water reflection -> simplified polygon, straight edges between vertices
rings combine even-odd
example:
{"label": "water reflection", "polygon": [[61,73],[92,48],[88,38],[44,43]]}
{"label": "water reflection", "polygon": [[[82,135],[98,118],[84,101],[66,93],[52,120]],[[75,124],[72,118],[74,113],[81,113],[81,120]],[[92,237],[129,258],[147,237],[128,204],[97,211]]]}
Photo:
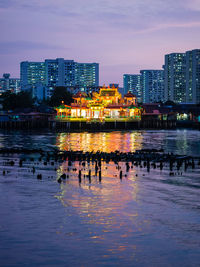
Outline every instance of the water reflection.
{"label": "water reflection", "polygon": [[[9,171],[6,175],[1,177],[0,186],[1,207],[0,226],[0,245],[2,266],[21,266],[23,261],[24,266],[41,266],[45,265],[62,266],[180,266],[199,266],[200,230],[199,218],[200,204],[199,192],[200,184],[200,170],[196,166],[194,170],[190,168],[180,176],[169,176],[169,169],[164,167],[162,171],[158,168],[152,169],[148,174],[146,169],[134,166],[126,173],[124,164],[120,163],[124,174],[121,182],[119,178],[119,171],[113,163],[107,164],[102,161],[102,179],[101,184],[95,174],[94,165],[81,166],[75,161],[71,167],[65,162],[47,162],[26,160],[21,169],[18,165],[18,160],[14,154],[13,159],[17,159],[14,168],[3,165],[3,156],[1,159],[2,169],[6,167]],[[143,148],[162,148],[167,152],[199,156],[200,148],[200,131],[150,131],[138,132],[91,133],[38,134],[28,135],[18,133],[14,134],[0,135],[0,147],[9,147],[17,145],[21,147],[51,150],[56,145],[61,149],[115,151],[113,150],[128,151]],[[56,180],[64,172],[70,177],[59,184]],[[79,168],[83,168],[81,185],[79,184],[78,173]],[[92,176],[90,182],[88,178],[83,176],[88,174],[90,168]],[[37,179],[37,173],[42,173],[42,180]],[[31,172],[33,164],[37,170],[35,174]],[[56,194],[58,198],[53,198]]]}
{"label": "water reflection", "polygon": [[[61,184],[61,191],[58,198],[69,213],[73,210],[81,221],[81,225],[86,228],[85,235],[89,242],[101,244],[106,244],[106,250],[104,256],[121,253],[121,256],[128,251],[134,255],[134,251],[138,250],[138,245],[136,241],[137,237],[148,235],[150,230],[157,225],[152,225],[152,221],[156,222],[160,219],[160,215],[167,203],[168,206],[172,198],[158,198],[158,194],[164,194],[169,183],[166,185],[168,174],[164,169],[162,173],[158,170],[151,171],[149,176],[136,168],[131,169],[126,174],[124,163],[120,163],[124,175],[121,182],[119,178],[119,172],[114,163],[107,164],[102,162],[102,180],[101,184],[95,174],[94,165],[91,164],[82,169],[82,176],[86,176],[91,168],[92,178],[90,183],[87,177],[79,184],[77,172],[70,171],[70,178],[65,183]],[[66,150],[98,151],[109,152],[117,150],[125,152],[133,151],[145,148],[162,148],[167,151],[183,154],[187,154],[189,149],[198,136],[191,137],[191,132],[187,131],[148,131],[140,132],[130,131],[130,132],[70,133],[64,133],[58,134],[56,144],[60,150]],[[58,176],[65,172],[68,168],[67,162],[63,163],[58,172]],[[80,167],[79,162],[74,162],[71,169],[75,168],[79,171]],[[166,218],[170,217],[171,208],[167,213],[165,208]],[[146,206],[150,207],[150,213],[146,210]],[[169,189],[168,195],[172,192],[172,188]],[[157,200],[153,195],[157,193]],[[158,209],[154,212],[154,205]],[[77,235],[77,240],[82,238]],[[178,190],[175,188],[175,196]]]}
{"label": "water reflection", "polygon": [[[136,250],[136,244],[132,241],[131,246],[127,240],[144,231],[149,222],[146,220],[141,221],[141,216],[138,220],[138,200],[137,196],[139,192],[139,186],[135,169],[131,169],[129,173],[120,182],[119,175],[119,170],[116,169],[116,165],[113,163],[107,164],[102,162],[102,179],[101,184],[95,174],[94,165],[90,164],[82,172],[82,177],[88,174],[88,170],[91,169],[92,178],[90,183],[87,177],[83,178],[81,184],[79,184],[77,173],[70,172],[70,176],[66,183],[61,184],[61,192],[57,197],[66,208],[67,210],[73,208],[78,216],[81,220],[81,224],[87,225],[87,232],[88,240],[96,244],[102,243],[110,244],[106,246],[108,250],[104,253],[112,253],[114,254],[125,251],[128,247]],[[59,175],[68,169],[68,165],[66,161],[61,167],[58,174]],[[80,167],[78,162],[74,162],[72,169]],[[125,163],[119,163],[119,164],[125,174]]]}
{"label": "water reflection", "polygon": [[131,151],[133,152],[138,149],[141,149],[142,142],[143,140],[143,136],[142,132],[102,132],[96,133],[80,132],[78,133],[62,133],[58,134],[56,144],[60,150],[74,150],[93,151],[97,151],[99,150],[105,152],[109,152],[117,150],[122,151],[127,151],[125,152]]}
{"label": "water reflection", "polygon": [[182,137],[181,139],[177,139],[176,143],[177,149],[177,150],[181,152],[180,154],[187,154],[188,146],[188,140],[187,131],[185,130],[183,131],[182,132]]}
{"label": "water reflection", "polygon": [[187,130],[167,131],[152,131],[136,131],[116,132],[99,132],[91,133],[87,132],[69,133],[59,133],[56,138],[56,145],[59,149],[64,150],[73,150],[94,151],[98,151],[109,152],[117,150],[124,152],[133,152],[142,148],[146,149],[163,149],[167,152],[171,152],[184,155],[184,154],[193,155],[199,155],[200,143],[200,136],[198,131]]}

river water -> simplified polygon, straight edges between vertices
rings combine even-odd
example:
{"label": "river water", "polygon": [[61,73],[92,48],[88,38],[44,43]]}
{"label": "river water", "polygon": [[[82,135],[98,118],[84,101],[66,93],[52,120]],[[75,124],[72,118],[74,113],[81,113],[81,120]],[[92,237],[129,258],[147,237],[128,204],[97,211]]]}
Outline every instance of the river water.
{"label": "river water", "polygon": [[[125,266],[186,266],[200,266],[200,166],[186,171],[177,172],[173,177],[169,176],[169,169],[164,167],[162,171],[158,169],[151,169],[149,174],[144,168],[133,166],[120,181],[119,173],[114,163],[102,163],[102,179],[101,184],[94,174],[94,167],[91,163],[85,166],[83,173],[87,174],[89,169],[93,170],[91,184],[86,177],[79,185],[77,172],[72,170],[80,168],[79,163],[75,161],[69,171],[67,162],[47,164],[29,158],[20,169],[18,164],[20,155],[0,155],[0,266]],[[118,150],[125,152],[149,148],[164,149],[165,152],[171,152],[182,155],[200,156],[200,132],[192,130],[164,130],[162,131],[144,131],[81,133],[57,133],[47,132],[43,133],[31,132],[0,132],[0,148],[9,147],[41,148],[45,150],[51,150],[55,148],[62,150],[102,151],[109,152]],[[56,180],[64,172],[70,176],[64,183],[59,184]],[[7,159],[15,160],[15,166],[4,166]],[[121,168],[125,174],[125,163],[120,163]],[[38,173],[42,174],[42,181],[36,178]],[[34,165],[36,173],[31,171]]]}

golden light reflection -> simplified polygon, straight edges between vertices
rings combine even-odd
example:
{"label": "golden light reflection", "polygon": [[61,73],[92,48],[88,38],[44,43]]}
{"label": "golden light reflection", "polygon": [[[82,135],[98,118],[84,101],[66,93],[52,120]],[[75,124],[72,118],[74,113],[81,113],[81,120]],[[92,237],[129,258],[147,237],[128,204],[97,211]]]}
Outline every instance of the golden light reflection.
{"label": "golden light reflection", "polygon": [[[102,161],[101,173],[102,171],[102,181],[99,183],[99,177],[95,175],[95,164],[90,163],[86,163],[85,166],[80,165],[78,161],[73,162],[71,167],[68,166],[68,162],[66,160],[57,171],[58,178],[63,172],[70,176],[61,185],[61,192],[57,197],[66,208],[73,208],[80,218],[83,223],[87,225],[89,238],[94,244],[106,242],[111,244],[107,247],[114,253],[121,253],[126,250],[128,241],[135,233],[143,231],[143,227],[149,223],[144,221],[144,225],[141,225],[137,209],[139,188],[138,177],[136,174],[138,170],[134,167],[129,169],[129,172],[126,172],[126,166],[124,162],[119,162],[119,166],[123,172],[123,180],[119,179],[119,170],[114,162],[106,163]],[[143,137],[140,132],[129,131],[131,132],[110,132],[90,133],[86,132],[74,133],[66,133],[58,134],[57,139],[57,145],[60,150],[66,150],[97,151],[110,152],[118,150],[124,152],[133,152],[142,148]],[[120,245],[114,242],[110,243],[110,239],[114,232],[119,232],[118,238],[121,240]],[[78,176],[79,169],[82,172],[81,183],[79,183]],[[86,177],[91,169],[91,181]]]}
{"label": "golden light reflection", "polygon": [[60,150],[73,150],[75,151],[80,150],[85,152],[88,151],[93,151],[112,152],[118,150],[124,152],[130,152],[128,151],[134,152],[142,148],[143,136],[141,132],[128,132],[101,132],[91,133],[87,132],[69,133],[62,133],[58,134],[56,144]]}
{"label": "golden light reflection", "polygon": [[[120,244],[113,242],[107,248],[114,253],[125,251],[127,247],[127,240],[137,232],[142,232],[147,222],[142,225],[137,211],[139,186],[136,174],[137,170],[131,167],[129,172],[126,172],[126,167],[125,163],[121,162],[119,164],[123,173],[123,179],[119,180],[119,171],[113,161],[109,163],[102,162],[102,180],[100,184],[98,176],[95,176],[95,166],[91,162],[84,167],[79,165],[79,162],[75,161],[69,170],[68,162],[63,163],[58,171],[58,176],[66,171],[70,178],[61,184],[61,192],[57,197],[66,208],[73,208],[84,224],[87,224],[88,229],[89,239],[94,243],[110,242],[109,237],[113,235],[114,232],[119,232],[118,238],[121,240]],[[79,184],[78,177],[78,171],[80,168],[82,172],[82,180]],[[91,171],[91,183],[86,176],[90,169]]]}

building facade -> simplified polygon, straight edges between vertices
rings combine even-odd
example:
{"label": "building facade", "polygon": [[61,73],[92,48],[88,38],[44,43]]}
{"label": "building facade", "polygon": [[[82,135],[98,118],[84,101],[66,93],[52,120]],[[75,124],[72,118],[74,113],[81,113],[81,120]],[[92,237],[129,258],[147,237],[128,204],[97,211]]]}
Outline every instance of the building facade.
{"label": "building facade", "polygon": [[80,88],[84,91],[85,87],[99,86],[99,63],[78,63],[71,60],[66,60],[62,58],[58,58],[56,59],[47,59],[43,62],[30,62],[26,61],[21,63],[20,68],[20,73],[22,84],[22,90],[30,90],[34,91],[35,86],[45,86],[49,89],[47,89],[47,95],[51,96],[53,91],[56,86],[76,87]]}
{"label": "building facade", "polygon": [[123,77],[123,85],[125,94],[129,92],[129,91],[137,96],[138,102],[141,103],[142,101],[142,90],[141,75],[139,74],[124,74]]}
{"label": "building facade", "polygon": [[142,70],[140,71],[141,75],[141,81],[142,95],[143,103],[149,103],[164,102],[164,71],[162,70]]}
{"label": "building facade", "polygon": [[172,54],[165,55],[164,76],[165,84],[164,82],[165,94],[165,101],[170,100],[170,101],[174,101],[176,103],[186,103],[186,54],[184,53],[170,53]]}
{"label": "building facade", "polygon": [[0,79],[0,94],[1,94],[7,91],[12,91],[10,92],[16,93],[20,92],[20,79],[18,78],[10,78],[10,74],[9,73],[5,73],[4,75],[3,73],[3,78]]}
{"label": "building facade", "polygon": [[76,86],[83,90],[88,87],[93,87],[91,86],[98,87],[99,85],[99,64],[97,63],[76,63],[75,66],[75,86]]}
{"label": "building facade", "polygon": [[62,58],[59,58],[55,59],[46,59],[45,61],[46,81],[46,86],[47,86],[52,89],[57,86],[75,86],[75,67],[76,63],[72,60],[65,60]]}
{"label": "building facade", "polygon": [[46,78],[45,63],[43,62],[33,62],[23,61],[25,62],[21,62],[20,67],[21,89],[24,90],[31,90],[37,85],[45,85],[46,83]]}
{"label": "building facade", "polygon": [[194,49],[196,50],[187,51],[186,54],[186,103],[191,104],[199,104],[200,102],[200,49]]}
{"label": "building facade", "polygon": [[165,55],[165,63],[164,67],[165,73],[165,101],[170,100],[176,103],[196,104],[200,103],[200,49],[196,49],[188,51],[184,53],[174,53]]}

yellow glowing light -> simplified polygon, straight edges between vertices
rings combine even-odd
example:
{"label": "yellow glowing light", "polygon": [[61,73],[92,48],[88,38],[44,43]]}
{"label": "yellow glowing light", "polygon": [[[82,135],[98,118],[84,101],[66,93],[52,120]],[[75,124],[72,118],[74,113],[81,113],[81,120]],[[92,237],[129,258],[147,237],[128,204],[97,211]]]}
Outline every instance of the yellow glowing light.
{"label": "yellow glowing light", "polygon": [[[119,91],[118,93],[118,88],[112,87],[113,88],[103,86],[100,90],[99,93],[95,92],[93,93],[91,98],[87,96],[87,94],[82,92],[78,93],[73,97],[74,101],[71,105],[71,107],[69,106],[64,109],[57,108],[57,114],[58,118],[63,114],[65,118],[67,117],[68,120],[85,118],[90,119],[104,119],[111,118],[121,120],[125,120],[125,117],[128,118],[136,119],[136,115],[138,116],[137,120],[141,118],[141,111],[136,106],[136,97],[129,92],[123,99]],[[134,106],[134,109],[130,109],[128,108]]]}

